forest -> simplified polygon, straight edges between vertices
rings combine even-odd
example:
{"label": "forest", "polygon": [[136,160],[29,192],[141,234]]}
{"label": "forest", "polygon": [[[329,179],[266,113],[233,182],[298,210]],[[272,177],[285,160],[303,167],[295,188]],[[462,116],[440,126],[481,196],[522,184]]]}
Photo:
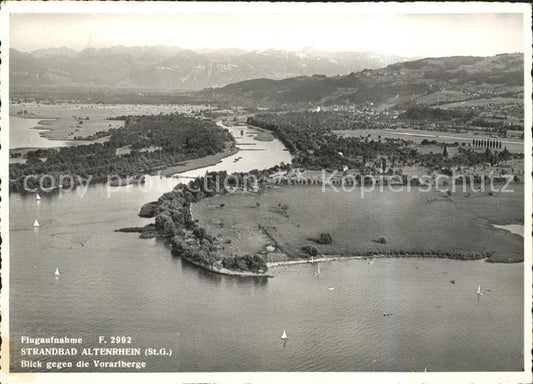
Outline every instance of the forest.
{"label": "forest", "polygon": [[[189,260],[209,270],[220,270],[224,268],[235,271],[244,271],[262,274],[269,270],[265,260],[261,255],[232,255],[224,258],[218,251],[222,245],[219,239],[209,234],[193,220],[190,210],[190,204],[219,193],[227,193],[224,183],[228,175],[226,171],[208,173],[205,177],[200,177],[190,181],[189,184],[178,184],[173,191],[164,194],[155,202],[148,203],[143,206],[139,215],[143,217],[154,217],[155,235],[169,238],[174,254]],[[244,178],[247,174],[233,174],[235,178]],[[262,171],[268,173],[274,169]]]}
{"label": "forest", "polygon": [[[24,176],[35,175],[28,182],[28,187],[33,188],[42,174],[50,175],[53,179],[47,178],[43,180],[50,184],[59,180],[60,175],[69,175],[94,182],[106,181],[109,175],[116,175],[122,177],[151,173],[184,161],[218,153],[233,145],[234,139],[227,129],[222,129],[209,120],[198,119],[180,114],[167,114],[169,115],[131,116],[123,116],[116,118],[125,121],[125,127],[110,130],[110,140],[104,143],[65,147],[58,149],[40,149],[26,153],[26,164],[20,163],[10,164],[10,187],[12,191],[22,191]],[[117,149],[127,146],[132,150],[129,154],[117,155]],[[144,148],[156,147],[155,151],[143,151]]]}
{"label": "forest", "polygon": [[454,120],[466,121],[470,119],[474,116],[474,113],[470,111],[466,112],[458,110],[454,110],[444,109],[433,107],[431,108],[417,105],[413,105],[408,107],[406,111],[399,116],[400,118],[405,119],[419,120],[442,121],[456,119]]}
{"label": "forest", "polygon": [[290,112],[281,114],[269,113],[262,113],[248,118],[249,124],[273,131],[291,152],[294,156],[293,165],[314,169],[337,169],[347,166],[352,169],[363,169],[367,162],[380,161],[380,157],[387,157],[393,165],[404,164],[420,164],[431,169],[440,169],[444,167],[461,166],[471,166],[482,163],[489,163],[493,164],[520,155],[509,153],[506,148],[487,147],[486,151],[475,150],[469,145],[460,147],[458,153],[452,157],[449,156],[444,144],[442,152],[434,153],[421,153],[417,150],[417,146],[410,140],[387,138],[370,139],[366,137],[341,137],[331,131],[338,130],[351,129],[352,121],[342,113],[328,113]]}
{"label": "forest", "polygon": [[341,137],[332,133],[333,130],[348,129],[353,122],[348,118],[344,118],[341,114],[294,112],[280,114],[259,114],[249,118],[248,123],[267,129],[272,130],[294,155],[293,164],[311,168],[337,168],[345,166],[352,168],[360,168],[368,161],[376,160],[380,155],[395,158],[400,162],[405,162],[416,158],[417,154],[416,149],[410,147],[410,141],[399,139],[374,140],[367,137],[363,138],[355,137]]}

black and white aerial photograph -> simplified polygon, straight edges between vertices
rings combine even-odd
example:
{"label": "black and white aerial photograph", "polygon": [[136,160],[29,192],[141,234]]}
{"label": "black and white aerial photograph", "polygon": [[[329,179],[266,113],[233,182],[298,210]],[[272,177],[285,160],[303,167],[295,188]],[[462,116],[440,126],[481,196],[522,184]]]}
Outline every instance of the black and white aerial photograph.
{"label": "black and white aerial photograph", "polygon": [[344,383],[365,382],[420,383],[532,383],[531,362],[532,145],[531,6],[525,3],[457,3],[69,2],[7,1],[1,5],[1,128],[1,381],[7,383],[163,382],[176,383]]}

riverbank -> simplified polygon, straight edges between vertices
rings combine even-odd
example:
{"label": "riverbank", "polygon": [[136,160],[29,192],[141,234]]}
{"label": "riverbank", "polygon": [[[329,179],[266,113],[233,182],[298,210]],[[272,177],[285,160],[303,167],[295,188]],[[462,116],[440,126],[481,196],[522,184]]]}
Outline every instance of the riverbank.
{"label": "riverbank", "polygon": [[257,131],[258,132],[256,136],[255,135],[254,140],[259,141],[263,141],[268,142],[273,141],[276,137],[273,132],[263,128],[249,124],[245,124],[249,127]]}

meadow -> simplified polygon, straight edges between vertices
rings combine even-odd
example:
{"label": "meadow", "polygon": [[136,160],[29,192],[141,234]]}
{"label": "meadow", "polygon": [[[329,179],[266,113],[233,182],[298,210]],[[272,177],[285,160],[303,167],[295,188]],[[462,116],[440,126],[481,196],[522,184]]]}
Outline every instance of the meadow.
{"label": "meadow", "polygon": [[[523,223],[523,184],[516,184],[514,193],[506,194],[470,193],[470,197],[459,191],[449,196],[437,191],[425,192],[413,187],[410,192],[393,192],[388,190],[368,192],[361,198],[360,188],[350,192],[336,192],[329,188],[324,191],[318,186],[288,186],[270,189],[261,195],[247,192],[237,192],[205,199],[192,206],[193,215],[207,231],[227,244],[222,253],[229,254],[251,254],[263,251],[267,245],[273,244],[289,258],[304,257],[303,246],[311,245],[317,248],[320,254],[349,256],[374,252],[425,252],[434,251],[467,254],[471,252],[493,252],[489,261],[510,262],[523,260],[523,237],[495,228],[491,224]],[[314,241],[321,233],[330,233],[333,239],[332,244],[319,244]],[[386,240],[385,244],[378,241],[381,236]]]}

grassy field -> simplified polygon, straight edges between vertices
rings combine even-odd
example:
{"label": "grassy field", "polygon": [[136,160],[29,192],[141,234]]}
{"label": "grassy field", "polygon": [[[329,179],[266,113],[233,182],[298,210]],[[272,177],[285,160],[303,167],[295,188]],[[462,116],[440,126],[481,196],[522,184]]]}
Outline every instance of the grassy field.
{"label": "grassy field", "polygon": [[[523,238],[500,229],[496,229],[490,224],[523,223],[523,186],[517,184],[515,193],[490,196],[486,193],[472,193],[469,198],[459,191],[449,198],[437,191],[423,192],[413,188],[410,192],[373,191],[361,198],[359,188],[352,192],[335,192],[329,188],[323,193],[320,187],[307,186],[290,186],[269,190],[260,197],[246,192],[215,196],[193,205],[193,215],[207,231],[223,240],[232,240],[223,252],[236,254],[255,253],[264,250],[265,246],[274,242],[286,253],[292,257],[304,256],[301,247],[308,244],[316,246],[320,253],[331,255],[355,255],[372,251],[376,252],[408,250],[424,251],[433,250],[453,252],[484,251],[493,251],[492,261],[517,261],[523,259]],[[322,232],[329,232],[333,238],[332,244],[325,245],[316,244],[313,240]],[[280,204],[288,206],[286,215],[279,209]],[[386,237],[386,244],[381,244],[376,241],[381,236]]]}

